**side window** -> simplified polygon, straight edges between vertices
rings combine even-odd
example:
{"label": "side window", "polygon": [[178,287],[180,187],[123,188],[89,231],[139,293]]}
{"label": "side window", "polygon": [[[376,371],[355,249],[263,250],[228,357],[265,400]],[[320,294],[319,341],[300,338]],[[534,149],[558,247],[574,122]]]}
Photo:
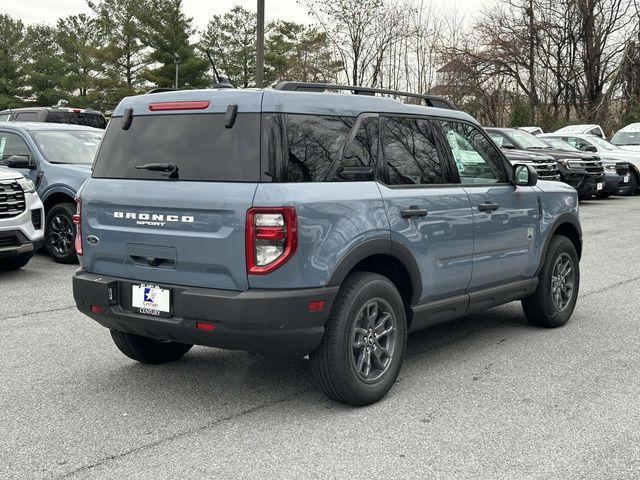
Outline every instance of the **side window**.
{"label": "side window", "polygon": [[587,142],[580,138],[576,137],[567,137],[567,139],[568,143],[572,145],[573,147],[578,149],[581,150],[586,150],[586,148],[589,144]]}
{"label": "side window", "polygon": [[1,114],[0,117],[0,122],[5,122],[9,121],[10,115],[9,113],[5,114]]}
{"label": "side window", "polygon": [[31,153],[25,141],[21,137],[14,133],[0,132],[0,159],[3,160],[13,155],[25,156],[26,157],[31,158]]}
{"label": "side window", "polygon": [[287,139],[288,149],[287,170],[284,181],[293,182],[316,182],[323,181],[333,162],[338,160],[344,145],[355,122],[353,117],[304,115],[290,114],[287,118]]}
{"label": "side window", "polygon": [[36,112],[21,112],[16,114],[16,121],[28,122],[33,121],[37,121],[38,117],[38,113]]}
{"label": "side window", "polygon": [[461,179],[461,183],[468,184],[506,183],[508,180],[501,156],[499,152],[476,127],[463,123],[448,121],[441,121],[442,129],[450,147]]}
{"label": "side window", "polygon": [[420,185],[439,184],[444,183],[442,168],[429,121],[424,119],[405,117],[387,117],[383,119],[384,128],[383,139],[383,149],[388,171],[388,184],[396,185],[416,184]]}
{"label": "side window", "polygon": [[375,167],[378,155],[378,117],[370,117],[362,120],[357,133],[353,140],[345,148],[341,163],[341,167]]}

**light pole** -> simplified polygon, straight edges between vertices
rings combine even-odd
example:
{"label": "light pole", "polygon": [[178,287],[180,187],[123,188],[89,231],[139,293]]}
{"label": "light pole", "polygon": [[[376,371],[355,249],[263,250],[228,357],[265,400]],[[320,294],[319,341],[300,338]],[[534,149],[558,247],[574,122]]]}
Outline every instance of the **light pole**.
{"label": "light pole", "polygon": [[179,72],[180,56],[178,53],[174,53],[175,74],[175,89],[178,89]]}
{"label": "light pole", "polygon": [[257,88],[263,88],[264,64],[264,26],[265,4],[265,0],[257,0],[257,34],[256,57],[256,84]]}

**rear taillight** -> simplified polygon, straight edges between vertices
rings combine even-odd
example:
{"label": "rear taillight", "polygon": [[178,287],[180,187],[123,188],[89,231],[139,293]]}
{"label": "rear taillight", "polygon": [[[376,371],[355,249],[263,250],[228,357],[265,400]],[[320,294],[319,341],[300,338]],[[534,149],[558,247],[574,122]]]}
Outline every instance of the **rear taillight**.
{"label": "rear taillight", "polygon": [[280,267],[293,256],[297,248],[298,239],[296,210],[292,207],[269,207],[267,208],[252,208],[248,210],[246,222],[246,247],[247,273],[255,275],[260,275],[269,273]]}
{"label": "rear taillight", "polygon": [[77,197],[76,200],[77,206],[77,210],[75,215],[73,215],[73,223],[75,224],[76,228],[75,244],[74,244],[76,252],[78,256],[83,256],[82,239],[82,202],[80,197]]}

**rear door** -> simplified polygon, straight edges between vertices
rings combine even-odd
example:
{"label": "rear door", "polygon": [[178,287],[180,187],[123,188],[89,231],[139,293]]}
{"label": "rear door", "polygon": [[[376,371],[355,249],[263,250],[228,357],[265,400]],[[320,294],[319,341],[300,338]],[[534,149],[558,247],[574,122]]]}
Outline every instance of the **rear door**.
{"label": "rear door", "polygon": [[438,121],[456,165],[462,187],[468,193],[474,218],[474,239],[473,272],[469,286],[469,292],[513,281],[532,278],[537,266],[537,252],[540,246],[539,231],[539,208],[535,187],[516,187],[510,183],[507,162],[481,129],[469,123],[450,120]]}
{"label": "rear door", "polygon": [[[245,255],[245,223],[247,210],[251,207],[260,174],[260,113],[243,112],[240,108],[232,128],[225,128],[225,113],[181,113],[134,115],[130,127],[126,130],[122,117],[113,118],[109,125],[95,163],[92,177],[85,185],[82,192],[84,254],[81,263],[90,272],[152,282],[233,290],[247,290]],[[149,164],[169,166],[167,171],[159,171]],[[217,105],[223,112],[227,105]]]}
{"label": "rear door", "polygon": [[385,169],[380,187],[390,223],[392,240],[404,246],[411,253],[420,269],[422,282],[422,290],[418,303],[464,294],[471,277],[471,262],[473,250],[473,220],[468,195],[460,185],[446,184],[450,173],[439,153],[431,122],[427,118],[404,116],[386,116],[381,118],[382,126],[382,143]]}

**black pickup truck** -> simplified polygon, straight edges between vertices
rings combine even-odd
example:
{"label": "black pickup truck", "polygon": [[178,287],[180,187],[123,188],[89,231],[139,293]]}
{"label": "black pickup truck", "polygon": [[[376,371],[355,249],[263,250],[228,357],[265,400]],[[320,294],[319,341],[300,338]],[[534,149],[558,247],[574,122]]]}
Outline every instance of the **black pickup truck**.
{"label": "black pickup truck", "polygon": [[603,191],[604,187],[604,168],[598,155],[588,152],[574,152],[556,149],[543,140],[523,130],[512,128],[485,128],[494,141],[504,150],[523,150],[551,156],[556,160],[562,181],[574,187],[578,191],[579,199],[586,199]]}

